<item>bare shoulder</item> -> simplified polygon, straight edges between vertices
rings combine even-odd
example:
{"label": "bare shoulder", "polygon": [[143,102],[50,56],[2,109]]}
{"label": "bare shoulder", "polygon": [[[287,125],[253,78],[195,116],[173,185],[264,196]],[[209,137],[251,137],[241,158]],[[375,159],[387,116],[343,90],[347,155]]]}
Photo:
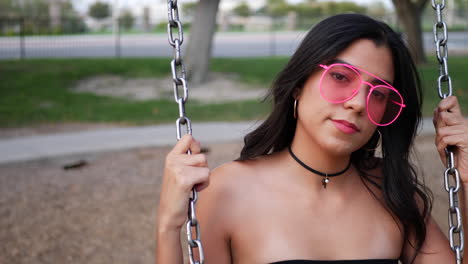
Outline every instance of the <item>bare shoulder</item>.
{"label": "bare shoulder", "polygon": [[203,235],[210,245],[217,245],[220,241],[224,241],[229,244],[232,235],[235,231],[242,213],[242,206],[245,206],[245,201],[248,197],[251,189],[250,183],[255,180],[255,162],[247,161],[233,161],[222,165],[212,170],[209,179],[209,185],[199,193],[199,199],[197,203],[197,212]]}
{"label": "bare shoulder", "polygon": [[236,203],[238,202],[240,197],[247,194],[246,189],[256,180],[255,173],[258,166],[256,161],[233,161],[224,164],[212,170],[209,179],[209,184],[207,188],[200,192],[200,206],[210,208],[211,210],[216,209],[216,214],[223,215],[223,219],[227,216],[232,217],[235,212]]}
{"label": "bare shoulder", "polygon": [[212,170],[210,177],[210,186],[212,182],[216,185],[221,185],[225,187],[232,187],[232,184],[241,181],[241,182],[249,180],[254,172],[256,167],[256,161],[231,161],[220,166]]}
{"label": "bare shoulder", "polygon": [[230,204],[234,202],[237,196],[244,194],[246,190],[256,179],[255,175],[258,174],[259,166],[259,162],[255,160],[251,161],[232,161],[224,164],[212,170],[210,176],[210,181],[208,187],[202,193],[211,199],[216,198],[216,200],[221,199]]}

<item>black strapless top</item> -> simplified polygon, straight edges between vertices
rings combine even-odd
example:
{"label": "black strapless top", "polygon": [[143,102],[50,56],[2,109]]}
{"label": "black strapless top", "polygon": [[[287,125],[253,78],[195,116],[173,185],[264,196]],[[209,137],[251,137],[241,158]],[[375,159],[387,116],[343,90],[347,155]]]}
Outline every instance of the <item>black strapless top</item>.
{"label": "black strapless top", "polygon": [[270,263],[273,264],[398,264],[398,260],[396,259],[365,259],[361,260],[288,260]]}

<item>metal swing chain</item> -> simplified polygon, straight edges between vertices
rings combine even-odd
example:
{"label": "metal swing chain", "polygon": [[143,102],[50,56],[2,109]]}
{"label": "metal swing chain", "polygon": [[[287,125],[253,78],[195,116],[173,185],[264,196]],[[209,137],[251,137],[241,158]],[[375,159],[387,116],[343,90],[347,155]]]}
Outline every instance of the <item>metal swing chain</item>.
{"label": "metal swing chain", "polygon": [[[456,256],[456,264],[462,264],[464,245],[464,236],[461,211],[459,204],[460,176],[458,171],[454,163],[454,156],[453,151],[449,146],[445,151],[447,159],[447,167],[444,173],[444,180],[445,188],[449,195],[449,207],[448,212],[449,234],[450,246]],[[432,0],[432,7],[436,12],[437,20],[433,28],[434,40],[436,47],[436,54],[439,65],[439,75],[437,83],[439,97],[442,99],[452,95],[452,84],[448,69],[448,54],[447,41],[448,39],[447,26],[443,19],[442,12],[446,5],[444,0],[439,1],[435,0]],[[445,82],[447,86],[448,92],[444,94],[442,87]],[[455,183],[455,185],[450,185],[450,182],[449,175]]]}
{"label": "metal swing chain", "polygon": [[[168,25],[167,27],[169,44],[173,47],[174,57],[171,62],[171,67],[174,93],[175,101],[178,105],[179,112],[179,116],[176,121],[177,135],[177,141],[182,137],[182,126],[186,126],[186,134],[192,134],[192,129],[190,119],[185,114],[185,104],[188,100],[188,89],[186,79],[186,75],[185,66],[182,60],[181,53],[181,46],[183,42],[183,33],[182,24],[179,19],[177,0],[168,0]],[[196,214],[195,207],[198,197],[197,191],[193,187],[192,191],[192,195],[189,199],[188,220],[186,226],[189,260],[191,264],[204,264],[204,258],[203,249],[200,237],[200,229]],[[198,250],[199,259],[197,262],[194,258],[193,251],[196,247]],[[177,36],[174,36],[173,28],[178,30]],[[179,96],[179,89],[183,88],[183,95]],[[195,231],[195,239],[193,239],[192,227]],[[190,149],[187,154],[191,154]]]}

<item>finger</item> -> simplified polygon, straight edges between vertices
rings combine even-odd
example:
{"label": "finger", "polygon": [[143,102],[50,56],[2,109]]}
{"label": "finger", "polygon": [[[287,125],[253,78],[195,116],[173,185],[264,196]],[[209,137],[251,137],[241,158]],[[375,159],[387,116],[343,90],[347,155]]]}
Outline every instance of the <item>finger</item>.
{"label": "finger", "polygon": [[435,144],[441,160],[445,167],[447,165],[446,162],[447,164],[445,149],[445,145],[441,142],[440,138],[442,137],[438,136],[435,141],[436,144]]}
{"label": "finger", "polygon": [[190,146],[190,151],[191,149],[192,154],[197,154],[201,153],[201,146],[200,142],[194,139],[193,140]]}
{"label": "finger", "polygon": [[445,148],[447,148],[449,146],[456,146],[460,145],[463,141],[463,139],[462,135],[454,135],[450,136],[438,137],[437,148],[440,154],[441,152],[445,153]]}
{"label": "finger", "polygon": [[208,167],[208,165],[207,158],[205,154],[193,154],[191,155],[187,155],[183,158],[183,162],[184,164],[189,166],[204,167]]}
{"label": "finger", "polygon": [[200,184],[195,185],[195,189],[199,192],[202,191],[209,186],[209,182],[210,182],[208,177],[208,180],[207,180],[204,182]]}
{"label": "finger", "polygon": [[205,182],[208,178],[210,171],[207,167],[189,167],[187,166],[182,169],[178,171],[178,173],[173,177],[175,184],[171,190],[175,191],[180,188],[185,192],[189,192],[197,184],[201,184]]}
{"label": "finger", "polygon": [[177,154],[183,154],[187,153],[187,152],[191,146],[194,139],[191,134],[186,134],[178,141],[171,152]]}
{"label": "finger", "polygon": [[465,135],[466,137],[466,132],[468,128],[468,127],[462,124],[458,125],[456,125],[443,127],[439,128],[436,130],[436,134],[441,137],[447,136],[458,135]]}
{"label": "finger", "polygon": [[437,128],[438,114],[439,112],[437,106],[433,111],[433,124],[435,128]]}
{"label": "finger", "polygon": [[441,160],[445,167],[446,165],[447,167],[447,160],[445,150],[440,151],[438,150],[439,155]]}
{"label": "finger", "polygon": [[442,99],[438,106],[438,111],[441,112],[447,111],[449,112],[461,114],[461,110],[459,105],[457,97],[453,96],[450,96],[446,98]]}
{"label": "finger", "polygon": [[[210,171],[208,168],[204,167],[200,168],[194,168],[193,185],[193,187],[203,189],[207,187],[209,183],[209,179]],[[199,186],[201,187],[196,187]]]}
{"label": "finger", "polygon": [[441,112],[439,112],[438,108],[436,108],[436,112],[437,112],[434,117],[434,124],[436,131],[442,127],[448,126],[447,125],[443,119],[441,117]]}
{"label": "finger", "polygon": [[464,117],[459,114],[445,111],[443,112],[438,112],[434,117],[434,125],[436,129],[436,130],[443,127],[456,125],[460,124],[464,122]]}
{"label": "finger", "polygon": [[452,126],[461,124],[465,121],[463,117],[459,114],[451,112],[445,112],[447,111],[443,112],[440,112],[439,114],[440,126],[438,127],[448,126]]}

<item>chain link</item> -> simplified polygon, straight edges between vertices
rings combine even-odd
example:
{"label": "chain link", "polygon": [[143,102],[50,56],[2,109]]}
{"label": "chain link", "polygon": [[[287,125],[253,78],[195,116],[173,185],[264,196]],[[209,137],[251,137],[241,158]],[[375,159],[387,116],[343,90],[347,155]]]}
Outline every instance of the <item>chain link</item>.
{"label": "chain link", "polygon": [[[444,182],[445,188],[449,195],[448,223],[449,225],[449,236],[450,246],[455,254],[456,262],[458,264],[462,264],[464,245],[464,237],[462,216],[459,204],[460,176],[454,162],[454,157],[453,150],[450,146],[445,149],[445,153],[447,158],[447,167],[444,173]],[[437,20],[433,28],[434,40],[436,47],[436,54],[439,65],[439,76],[437,80],[437,85],[439,97],[442,99],[452,95],[452,83],[448,68],[448,50],[447,45],[448,39],[447,26],[443,19],[443,14],[442,12],[446,5],[445,0],[440,1],[432,0],[432,6],[436,13]],[[442,87],[445,82],[447,86],[448,92],[444,93]]]}
{"label": "chain link", "polygon": [[432,0],[432,7],[436,10],[438,5],[439,7],[440,5],[440,8],[441,10],[445,8],[445,0],[437,1],[439,0]]}
{"label": "chain link", "polygon": [[[181,55],[181,46],[184,40],[182,24],[179,19],[179,12],[177,2],[177,0],[168,0],[168,23],[167,28],[169,44],[173,47],[174,51],[173,53],[174,57],[170,63],[172,75],[174,95],[175,102],[178,104],[179,116],[176,121],[177,139],[178,141],[182,136],[182,127],[185,126],[185,134],[192,134],[192,128],[190,119],[185,115],[185,105],[188,100],[188,91],[185,67]],[[192,190],[192,194],[189,200],[188,220],[186,224],[187,239],[188,245],[188,255],[190,264],[204,264],[204,258],[203,249],[200,237],[200,227],[196,215],[195,206],[198,199],[198,194],[194,187]],[[198,262],[194,257],[193,250],[198,248]],[[179,95],[179,89],[182,88],[183,92],[182,96]],[[177,29],[177,33],[175,37],[174,33],[174,29]],[[190,149],[187,154],[191,154]]]}
{"label": "chain link", "polygon": [[[443,15],[442,11],[445,6],[445,1],[442,1],[442,3],[436,3],[436,0],[432,0],[432,5],[436,13],[437,17],[437,21],[434,25],[433,30],[434,40],[436,47],[436,53],[438,61],[440,65],[440,75],[438,79],[438,93],[440,98],[445,98],[452,95],[452,84],[450,76],[448,72],[448,50],[447,43],[448,39],[447,26],[443,19]],[[443,83],[446,83],[448,91],[446,94],[443,90]]]}

